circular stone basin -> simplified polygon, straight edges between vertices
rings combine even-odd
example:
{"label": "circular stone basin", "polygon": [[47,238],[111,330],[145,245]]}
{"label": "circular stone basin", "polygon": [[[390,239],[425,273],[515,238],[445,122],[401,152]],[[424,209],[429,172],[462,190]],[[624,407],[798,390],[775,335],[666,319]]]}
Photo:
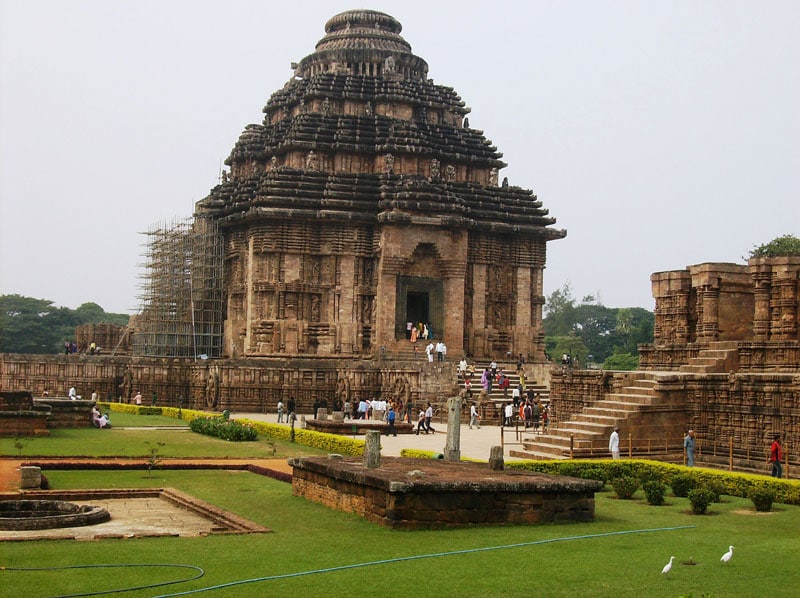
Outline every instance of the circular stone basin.
{"label": "circular stone basin", "polygon": [[46,500],[2,500],[0,504],[0,529],[18,531],[50,529],[54,528],[88,526],[108,521],[111,517],[107,510],[101,507],[86,505],[77,505],[66,501]]}

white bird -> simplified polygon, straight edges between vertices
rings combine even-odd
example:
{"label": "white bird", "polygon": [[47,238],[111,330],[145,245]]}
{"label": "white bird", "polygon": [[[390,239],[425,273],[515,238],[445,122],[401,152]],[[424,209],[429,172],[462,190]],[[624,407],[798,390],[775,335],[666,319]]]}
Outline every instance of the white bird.
{"label": "white bird", "polygon": [[673,561],[675,557],[671,555],[669,562],[664,566],[662,570],[662,574],[666,574],[665,575],[669,573],[672,567]]}
{"label": "white bird", "polygon": [[723,555],[720,560],[722,562],[728,562],[732,558],[734,546],[729,546],[729,550],[724,554]]}

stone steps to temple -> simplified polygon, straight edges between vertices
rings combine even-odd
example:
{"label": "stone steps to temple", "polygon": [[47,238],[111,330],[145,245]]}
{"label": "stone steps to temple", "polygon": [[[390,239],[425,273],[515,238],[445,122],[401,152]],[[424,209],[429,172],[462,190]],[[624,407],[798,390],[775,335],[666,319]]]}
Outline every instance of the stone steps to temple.
{"label": "stone steps to temple", "polygon": [[522,442],[525,452],[545,459],[544,455],[551,455],[547,458],[564,458],[569,455],[570,448],[575,452],[586,454],[607,453],[608,437],[615,427],[645,406],[651,405],[658,394],[654,390],[656,383],[653,375],[643,372],[618,392],[608,394],[605,399],[599,401],[576,414],[569,420],[560,423],[546,434],[524,437]]}
{"label": "stone steps to temple", "polygon": [[710,343],[709,347],[701,349],[696,357],[691,358],[688,364],[684,364],[680,366],[679,371],[686,373],[723,373],[735,369],[738,364],[738,343],[734,341],[718,341]]}

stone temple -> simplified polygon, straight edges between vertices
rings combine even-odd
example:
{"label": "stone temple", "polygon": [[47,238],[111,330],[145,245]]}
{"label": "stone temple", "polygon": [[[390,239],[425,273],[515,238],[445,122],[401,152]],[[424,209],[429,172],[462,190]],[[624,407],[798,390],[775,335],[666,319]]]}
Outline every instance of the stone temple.
{"label": "stone temple", "polygon": [[483,358],[523,353],[532,362],[544,362],[544,342],[541,328],[546,241],[563,238],[566,232],[551,227],[555,221],[531,191],[497,182],[503,155],[465,118],[470,110],[454,90],[428,79],[428,65],[401,36],[401,23],[385,13],[354,9],[331,17],[314,51],[294,65],[294,76],[266,102],[264,122],[247,126],[228,157],[221,183],[196,205],[196,217],[213,220],[224,240],[224,355],[234,357],[281,356],[361,356],[407,349],[406,322],[427,322],[435,338],[445,340],[450,355]]}

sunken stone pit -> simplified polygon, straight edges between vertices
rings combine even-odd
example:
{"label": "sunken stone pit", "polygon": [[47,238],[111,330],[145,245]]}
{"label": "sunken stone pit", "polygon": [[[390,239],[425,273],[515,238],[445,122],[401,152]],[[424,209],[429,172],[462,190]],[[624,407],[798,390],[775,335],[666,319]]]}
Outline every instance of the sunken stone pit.
{"label": "sunken stone pit", "polygon": [[492,471],[485,464],[404,458],[382,458],[380,467],[367,469],[360,459],[338,459],[318,457],[288,459],[293,468],[292,488],[294,494],[342,511],[356,513],[375,523],[398,529],[448,528],[475,525],[529,524],[567,521],[584,522],[594,520],[594,493],[602,488],[603,482],[514,470]]}
{"label": "sunken stone pit", "polygon": [[38,530],[69,527],[87,526],[105,522],[110,519],[110,513],[104,508],[87,505],[80,505],[60,500],[24,500],[6,500],[0,501],[0,530]]}

